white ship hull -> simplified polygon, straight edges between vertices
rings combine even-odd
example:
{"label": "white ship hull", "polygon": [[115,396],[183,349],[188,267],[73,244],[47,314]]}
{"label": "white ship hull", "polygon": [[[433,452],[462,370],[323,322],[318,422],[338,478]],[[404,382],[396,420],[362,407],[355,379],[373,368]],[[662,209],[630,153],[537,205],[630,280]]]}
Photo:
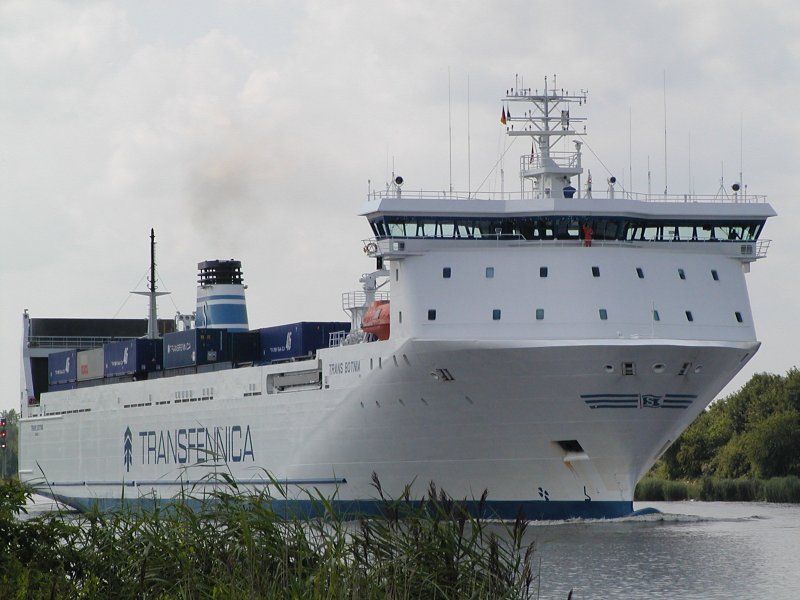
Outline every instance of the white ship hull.
{"label": "white ship hull", "polygon": [[[636,344],[624,343],[450,342],[410,341],[398,348],[387,342],[328,349],[317,360],[83,389],[47,395],[43,401],[49,416],[25,419],[21,433],[28,441],[21,468],[28,479],[40,481],[52,495],[81,508],[143,498],[169,499],[184,492],[201,493],[197,484],[216,470],[230,475],[240,486],[267,486],[270,476],[285,485],[293,508],[308,510],[308,490],[334,498],[347,510],[374,511],[377,494],[371,476],[377,474],[386,494],[397,496],[410,484],[412,498],[422,498],[431,480],[455,498],[473,500],[488,490],[487,513],[513,519],[522,506],[528,518],[605,517],[631,513],[634,483],[750,357],[758,343],[694,343],[647,340]],[[323,372],[324,389],[292,391],[269,390],[270,375],[318,368]],[[635,356],[637,374],[608,373],[605,365],[620,365]],[[568,451],[557,442],[576,439],[583,452]],[[53,414],[58,403],[83,413]],[[125,448],[127,430],[131,446],[127,464]],[[677,374],[687,361],[693,366],[683,375]]]}

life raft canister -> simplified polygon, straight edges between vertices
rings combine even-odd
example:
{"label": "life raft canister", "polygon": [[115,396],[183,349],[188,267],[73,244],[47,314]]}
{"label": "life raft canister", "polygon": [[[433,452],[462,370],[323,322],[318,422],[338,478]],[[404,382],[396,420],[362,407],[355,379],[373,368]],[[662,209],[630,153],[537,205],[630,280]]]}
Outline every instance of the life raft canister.
{"label": "life raft canister", "polygon": [[377,300],[372,303],[367,310],[362,320],[361,329],[366,333],[374,334],[378,340],[388,340],[390,331],[390,302],[387,300]]}

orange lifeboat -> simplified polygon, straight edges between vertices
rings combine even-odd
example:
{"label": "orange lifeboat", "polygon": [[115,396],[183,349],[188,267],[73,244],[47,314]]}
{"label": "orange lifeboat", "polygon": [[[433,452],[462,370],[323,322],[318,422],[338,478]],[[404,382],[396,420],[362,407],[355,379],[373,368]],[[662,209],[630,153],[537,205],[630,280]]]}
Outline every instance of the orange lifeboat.
{"label": "orange lifeboat", "polygon": [[377,300],[371,304],[364,315],[361,326],[362,330],[366,333],[372,334],[376,336],[378,340],[388,340],[390,331],[390,304],[388,300]]}

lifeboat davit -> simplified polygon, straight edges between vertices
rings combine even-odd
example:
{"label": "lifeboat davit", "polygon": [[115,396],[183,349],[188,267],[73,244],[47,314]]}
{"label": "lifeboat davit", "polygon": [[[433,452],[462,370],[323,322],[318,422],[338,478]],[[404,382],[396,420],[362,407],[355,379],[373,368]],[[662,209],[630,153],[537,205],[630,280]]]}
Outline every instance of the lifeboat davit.
{"label": "lifeboat davit", "polygon": [[387,300],[377,300],[370,305],[363,317],[361,327],[364,332],[375,335],[378,340],[388,340],[390,331],[390,302]]}

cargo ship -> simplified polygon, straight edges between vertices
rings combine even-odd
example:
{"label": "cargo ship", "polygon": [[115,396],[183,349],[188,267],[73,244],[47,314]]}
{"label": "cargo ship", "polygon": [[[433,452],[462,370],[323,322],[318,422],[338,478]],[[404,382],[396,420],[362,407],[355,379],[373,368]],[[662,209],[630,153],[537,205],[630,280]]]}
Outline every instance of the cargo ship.
{"label": "cargo ship", "polygon": [[[361,289],[341,295],[347,321],[296,323],[252,330],[248,322],[241,264],[236,260],[199,263],[196,313],[167,322],[156,319],[155,270],[151,270],[149,318],[141,321],[46,320],[24,314],[20,475],[45,493],[78,508],[115,506],[123,502],[163,502],[188,490],[196,494],[215,488],[221,472],[244,490],[281,485],[287,510],[312,511],[310,495],[322,494],[343,512],[366,513],[380,509],[372,474],[377,474],[385,494],[422,498],[430,482],[492,517],[529,519],[608,518],[631,514],[635,483],[759,349],[745,279],[753,262],[766,256],[769,242],[760,236],[773,207],[738,184],[710,196],[637,193],[624,189],[610,173],[600,193],[584,173],[581,140],[586,93],[559,90],[545,81],[544,90],[510,88],[502,99],[501,120],[511,143],[523,138],[518,190],[494,192],[409,192],[395,173],[384,190],[370,191],[361,213],[372,231],[362,248],[375,267],[360,278]],[[477,504],[485,489],[489,500]]]}

